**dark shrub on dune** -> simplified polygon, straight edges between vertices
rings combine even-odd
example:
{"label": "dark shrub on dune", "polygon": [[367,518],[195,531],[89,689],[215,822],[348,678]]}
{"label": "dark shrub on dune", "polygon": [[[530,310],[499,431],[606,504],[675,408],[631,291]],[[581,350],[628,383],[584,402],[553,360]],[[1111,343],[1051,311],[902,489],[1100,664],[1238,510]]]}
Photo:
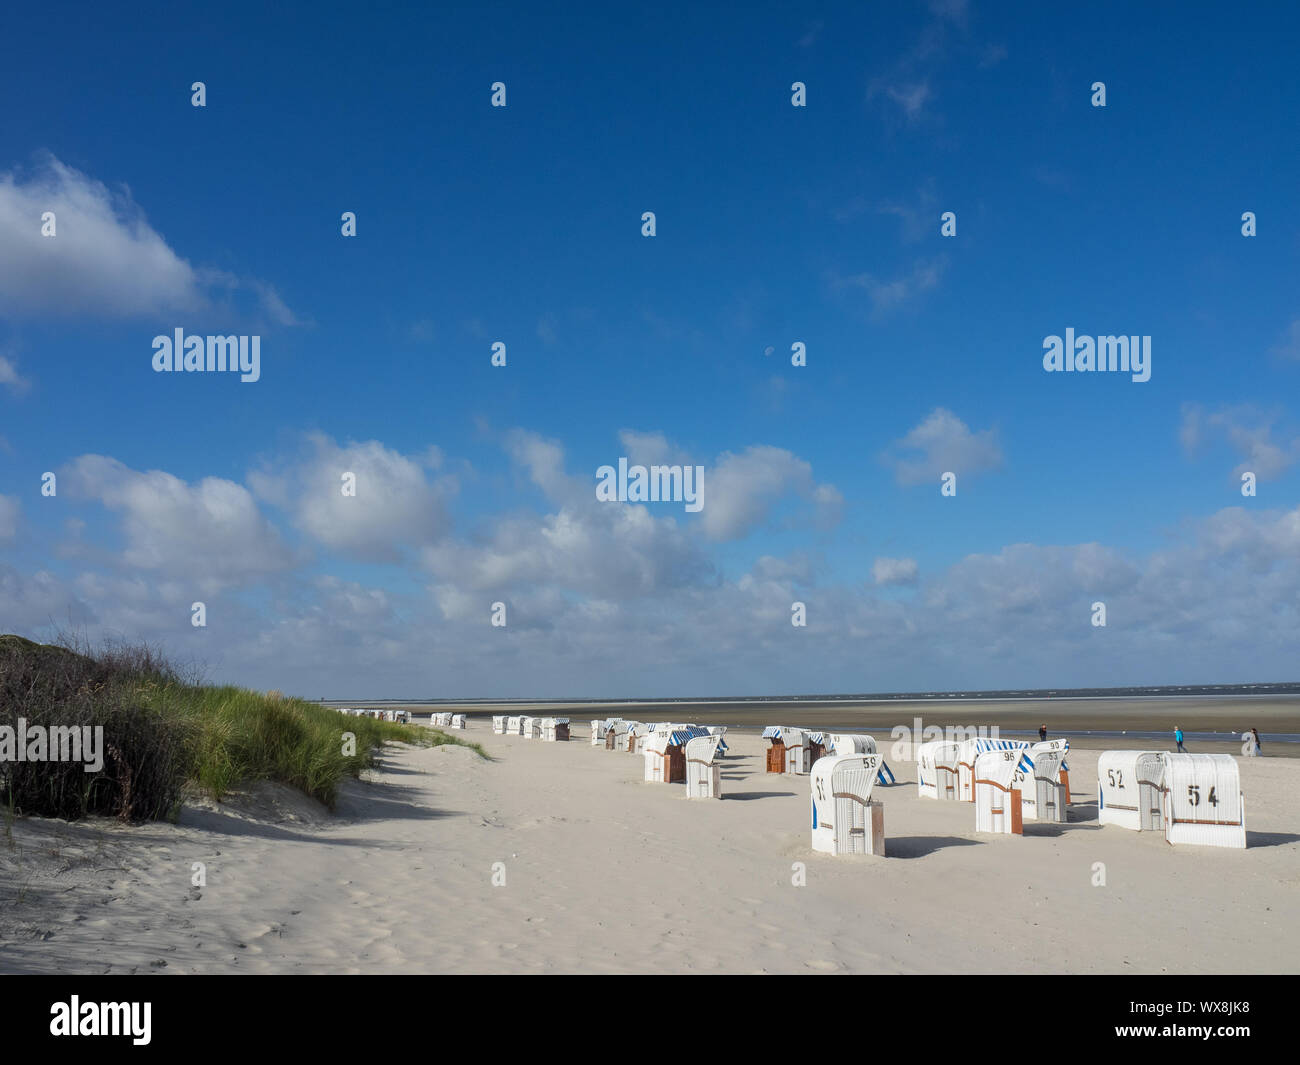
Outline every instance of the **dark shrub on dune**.
{"label": "dark shrub on dune", "polygon": [[[197,787],[219,800],[232,789],[259,779],[289,784],[333,808],[340,782],[374,765],[377,750],[390,739],[420,744],[460,742],[438,732],[364,718],[343,716],[331,709],[280,695],[193,683],[148,646],[110,644],[101,649],[43,645],[15,636],[0,636],[0,728],[50,728],[102,729],[102,766],[87,773],[87,760],[0,761],[0,804],[12,812],[74,819],[92,813],[132,821],[156,819],[178,811],[186,787]],[[344,743],[344,733],[352,733],[353,742]]]}
{"label": "dark shrub on dune", "polygon": [[190,720],[164,715],[148,703],[146,688],[177,683],[176,675],[147,649],[110,648],[97,658],[63,647],[40,645],[12,635],[0,637],[0,724],[18,731],[23,718],[28,736],[39,726],[50,737],[53,729],[74,728],[84,737],[86,726],[103,738],[98,750],[103,766],[93,773],[85,771],[90,750],[84,750],[82,760],[55,761],[47,748],[46,761],[0,761],[0,800],[17,812],[74,819],[90,812],[132,820],[159,818],[177,806],[190,770],[195,731]]}

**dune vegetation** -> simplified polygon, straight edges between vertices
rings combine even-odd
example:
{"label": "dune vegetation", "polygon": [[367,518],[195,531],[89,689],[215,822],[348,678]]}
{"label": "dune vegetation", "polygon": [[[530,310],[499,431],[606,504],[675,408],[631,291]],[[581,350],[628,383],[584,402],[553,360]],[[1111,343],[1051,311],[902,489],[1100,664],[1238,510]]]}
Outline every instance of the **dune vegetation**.
{"label": "dune vegetation", "polygon": [[[196,790],[220,801],[233,790],[262,779],[289,785],[333,808],[342,782],[375,765],[377,753],[387,741],[427,745],[462,742],[437,730],[339,714],[336,710],[279,694],[204,684],[180,670],[149,646],[117,644],[94,648],[64,637],[58,645],[41,644],[13,635],[0,636],[0,804],[7,816],[38,815],[75,819],[94,813],[134,821],[176,816],[186,795]],[[54,760],[35,748],[36,760],[15,753],[15,736],[34,736],[37,731],[87,741],[81,760]],[[98,769],[86,772],[91,748],[97,749]]]}

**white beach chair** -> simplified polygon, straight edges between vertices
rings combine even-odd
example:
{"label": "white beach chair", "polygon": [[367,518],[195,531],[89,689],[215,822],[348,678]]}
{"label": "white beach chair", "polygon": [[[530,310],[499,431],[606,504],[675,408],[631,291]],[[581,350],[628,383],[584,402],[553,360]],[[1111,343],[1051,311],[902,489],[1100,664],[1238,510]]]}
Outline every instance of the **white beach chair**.
{"label": "white beach chair", "polygon": [[1173,844],[1192,844],[1245,849],[1244,796],[1240,787],[1239,768],[1235,759],[1229,754],[1195,754],[1163,753],[1162,808],[1166,842]]}
{"label": "white beach chair", "polygon": [[877,778],[881,758],[879,754],[825,756],[812,765],[810,782],[812,795],[812,847],[814,851],[835,855],[868,854],[884,857],[885,841],[882,803],[871,799],[872,788]]}
{"label": "white beach chair", "polygon": [[1019,749],[987,750],[976,755],[972,782],[976,812],[976,832],[1023,835],[1021,791],[1013,786],[1022,755]]}
{"label": "white beach chair", "polygon": [[685,745],[686,773],[686,798],[721,798],[720,769],[717,758],[722,740],[722,735],[692,737]]}

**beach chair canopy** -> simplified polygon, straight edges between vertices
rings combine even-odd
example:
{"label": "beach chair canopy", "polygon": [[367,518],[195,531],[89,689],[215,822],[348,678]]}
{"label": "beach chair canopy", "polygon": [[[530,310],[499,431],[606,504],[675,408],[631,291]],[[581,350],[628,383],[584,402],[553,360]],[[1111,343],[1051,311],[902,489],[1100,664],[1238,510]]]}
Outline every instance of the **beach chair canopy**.
{"label": "beach chair canopy", "polygon": [[712,765],[722,741],[720,736],[705,735],[692,737],[685,745],[685,754],[688,762],[700,762],[706,765]]}

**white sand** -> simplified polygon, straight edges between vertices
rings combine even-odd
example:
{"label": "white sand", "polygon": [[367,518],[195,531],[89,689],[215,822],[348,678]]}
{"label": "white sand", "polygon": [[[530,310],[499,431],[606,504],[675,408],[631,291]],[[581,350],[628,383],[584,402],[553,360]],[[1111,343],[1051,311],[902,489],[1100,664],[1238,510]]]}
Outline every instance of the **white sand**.
{"label": "white sand", "polygon": [[[683,786],[644,783],[640,757],[589,747],[584,722],[568,744],[495,736],[481,719],[466,733],[497,759],[486,763],[466,748],[392,749],[372,782],[349,785],[336,817],[285,788],[263,787],[238,802],[186,811],[179,825],[18,820],[10,847],[0,829],[0,972],[984,972],[1300,972],[1300,926],[1293,920],[1300,879],[1300,760],[1240,759],[1248,815],[1248,850],[1168,846],[1159,835],[1096,825],[1094,751],[1072,753],[1072,824],[1026,825],[1024,838],[975,836],[973,806],[917,798],[913,765],[893,763],[900,784],[875,791],[884,802],[888,858],[831,858],[809,850],[809,778],[766,775],[758,735],[730,733],[721,801],[687,801]],[[192,862],[206,863],[207,887],[191,888]],[[1107,887],[1092,887],[1094,862],[1105,862]],[[806,863],[807,886],[791,885],[795,862]],[[491,886],[496,862],[505,863],[506,887]]]}

